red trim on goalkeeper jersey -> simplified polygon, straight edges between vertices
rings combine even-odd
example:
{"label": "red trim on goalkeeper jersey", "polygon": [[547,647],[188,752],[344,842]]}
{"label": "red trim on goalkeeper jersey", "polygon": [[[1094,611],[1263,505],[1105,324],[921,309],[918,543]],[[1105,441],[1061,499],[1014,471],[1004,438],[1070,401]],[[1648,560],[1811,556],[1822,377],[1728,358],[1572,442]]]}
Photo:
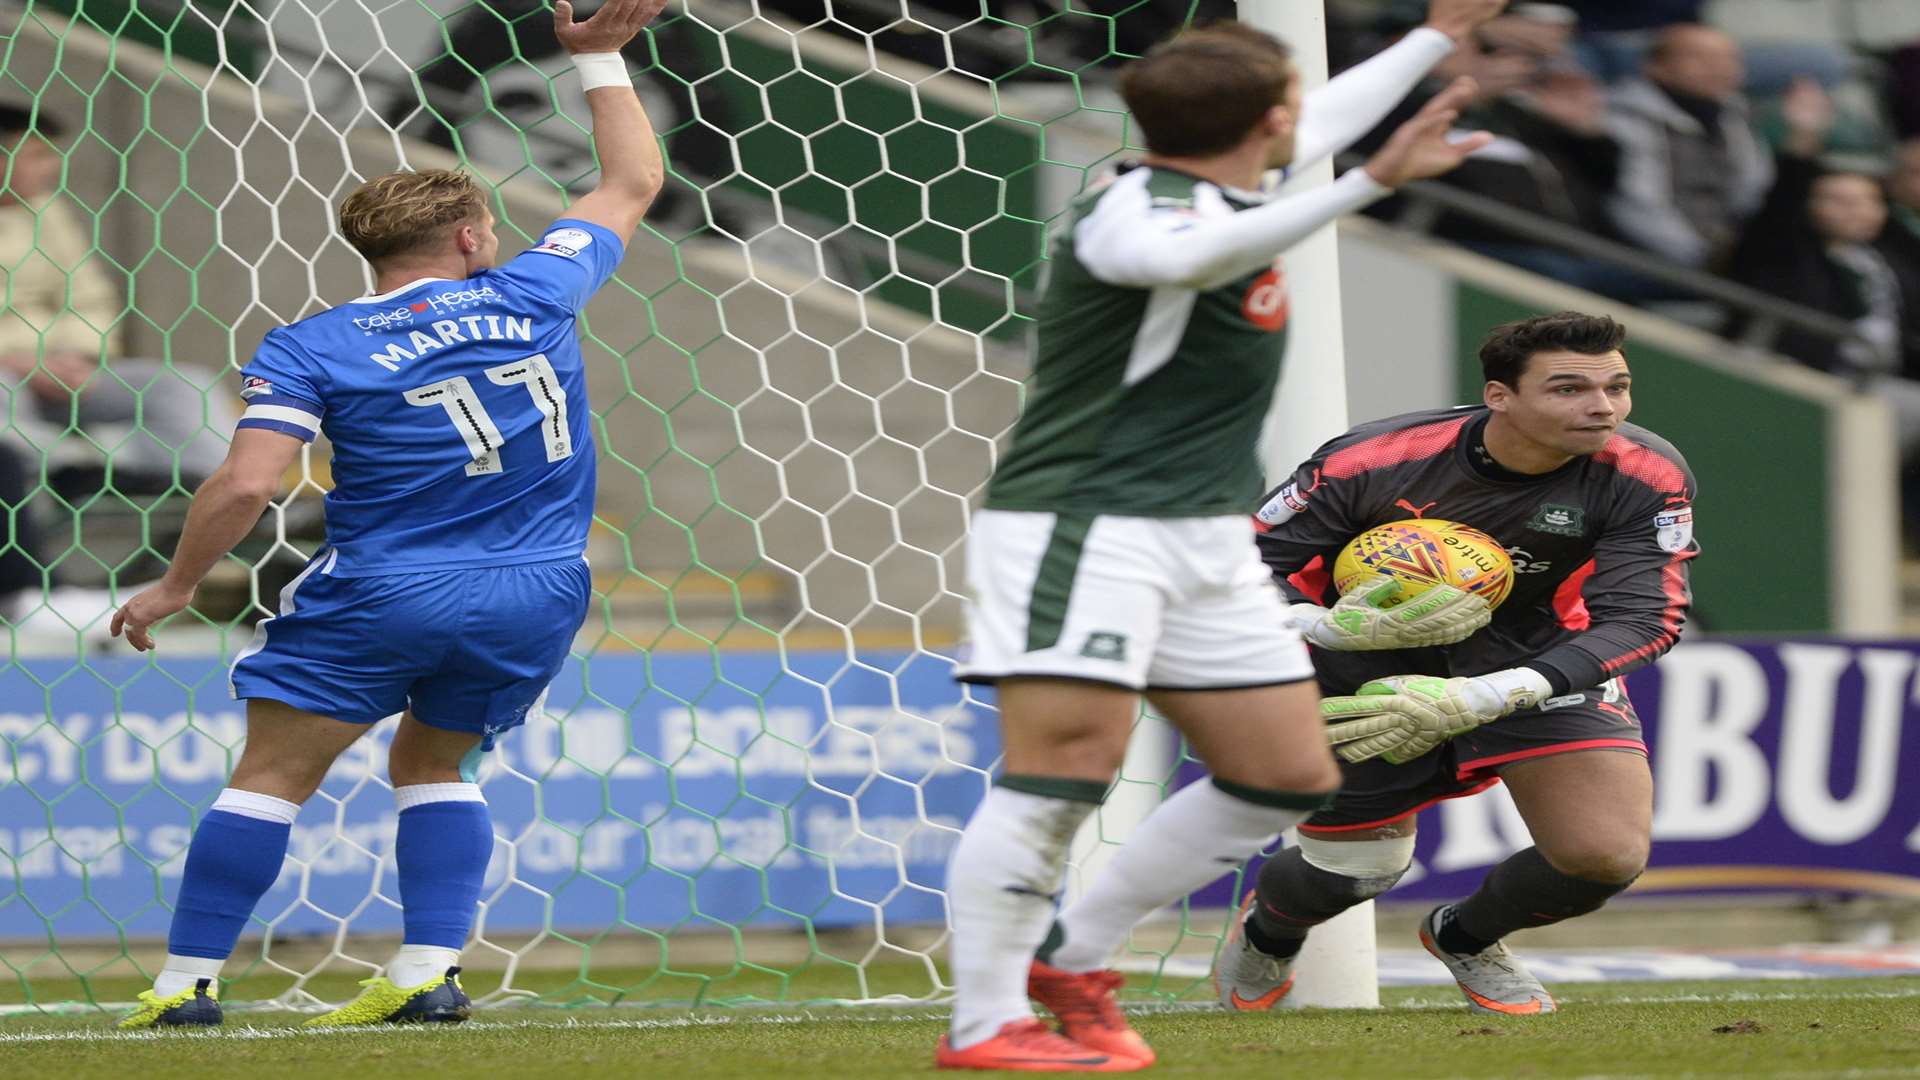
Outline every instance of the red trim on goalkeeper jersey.
{"label": "red trim on goalkeeper jersey", "polygon": [[1322,468],[1323,475],[1330,479],[1341,479],[1397,465],[1436,457],[1453,447],[1474,416],[1467,415],[1437,422],[1390,432],[1364,440],[1336,451],[1327,457]]}
{"label": "red trim on goalkeeper jersey", "polygon": [[1662,570],[1661,583],[1667,603],[1662,613],[1662,632],[1650,642],[1632,651],[1602,662],[1606,674],[1613,675],[1648,657],[1661,655],[1677,641],[1688,606],[1685,580],[1680,568],[1684,563],[1697,555],[1697,551],[1684,550],[1674,554]]}

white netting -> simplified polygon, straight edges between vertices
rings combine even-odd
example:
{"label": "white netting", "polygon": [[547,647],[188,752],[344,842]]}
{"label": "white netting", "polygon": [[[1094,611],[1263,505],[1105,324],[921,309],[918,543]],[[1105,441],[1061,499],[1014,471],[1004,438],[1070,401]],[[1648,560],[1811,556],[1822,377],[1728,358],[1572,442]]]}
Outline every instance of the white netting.
{"label": "white netting", "polygon": [[[1120,144],[1124,118],[1098,80],[1067,75],[1114,48],[1108,35],[1158,11],[1142,3],[1097,16],[1034,7],[810,9],[798,0],[782,10],[717,3],[671,14],[629,55],[670,159],[670,189],[589,315],[584,336],[602,476],[591,553],[599,601],[544,712],[504,740],[482,775],[499,834],[472,964],[506,973],[492,999],[867,998],[938,994],[944,860],[998,753],[992,711],[946,678],[958,627],[959,549],[968,507],[1019,404],[1024,305],[1038,284],[1044,224]],[[539,230],[593,176],[583,101],[539,4],[269,0],[263,8],[195,6],[70,22],[43,6],[12,11],[11,90],[70,125],[64,199],[90,229],[90,259],[129,302],[111,372],[148,357],[186,376],[205,401],[187,434],[223,440],[231,421],[231,371],[267,329],[363,291],[366,272],[331,228],[331,208],[360,178],[392,168],[466,162],[498,185],[507,247]],[[138,499],[108,478],[90,490],[40,493],[58,591],[17,632],[0,696],[10,771],[0,779],[0,952],[29,1002],[100,997],[152,968],[194,816],[212,801],[245,729],[227,698],[223,666],[317,540],[325,447],[201,596],[197,626],[170,626],[152,664],[103,645],[107,594],[71,587],[135,582],[170,548],[194,469],[175,439],[175,473]],[[257,915],[270,935],[252,967],[288,1005],[381,962],[398,924],[383,729],[343,760],[300,818],[286,872]],[[45,461],[121,461],[130,436],[16,424],[8,436]],[[1168,753],[1136,759],[1125,790],[1151,802],[1169,776]],[[132,42],[165,38],[172,56]]]}

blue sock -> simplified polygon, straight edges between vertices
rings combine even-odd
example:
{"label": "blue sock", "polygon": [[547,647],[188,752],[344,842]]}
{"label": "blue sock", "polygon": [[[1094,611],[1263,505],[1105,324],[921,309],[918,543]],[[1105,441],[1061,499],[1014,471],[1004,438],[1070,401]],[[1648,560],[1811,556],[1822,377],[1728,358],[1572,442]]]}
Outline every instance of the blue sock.
{"label": "blue sock", "polygon": [[290,827],[299,805],[272,796],[226,788],[202,818],[192,837],[170,929],[167,949],[172,956],[222,960],[231,954],[251,913],[278,876],[287,851]]}
{"label": "blue sock", "polygon": [[494,841],[487,808],[477,785],[469,783],[406,785],[394,791],[400,811],[395,851],[400,898],[403,910],[404,943],[461,950],[472,927]]}

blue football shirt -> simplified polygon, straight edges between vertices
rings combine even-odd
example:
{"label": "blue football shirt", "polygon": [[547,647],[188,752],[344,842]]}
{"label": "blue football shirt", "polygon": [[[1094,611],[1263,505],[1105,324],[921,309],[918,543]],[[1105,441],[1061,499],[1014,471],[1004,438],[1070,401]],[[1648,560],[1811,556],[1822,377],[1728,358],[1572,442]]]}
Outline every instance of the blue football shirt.
{"label": "blue football shirt", "polygon": [[501,266],[463,280],[421,279],[379,296],[364,297],[270,332],[241,374],[246,407],[238,426],[280,431],[309,441],[324,430],[332,445],[333,489],[325,498],[327,543],[338,552],[331,574],[348,577],[554,561],[583,555],[595,492],[595,453],[576,319],[583,306],[620,264],[624,244],[613,232],[582,220],[560,219],[534,247]]}

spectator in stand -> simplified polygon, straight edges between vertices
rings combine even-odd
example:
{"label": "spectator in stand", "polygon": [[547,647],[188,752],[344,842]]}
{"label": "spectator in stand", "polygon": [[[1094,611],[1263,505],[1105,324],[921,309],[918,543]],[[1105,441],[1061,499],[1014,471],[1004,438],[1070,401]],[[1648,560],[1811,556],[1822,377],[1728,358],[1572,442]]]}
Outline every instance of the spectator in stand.
{"label": "spectator in stand", "polygon": [[[1615,190],[1620,169],[1620,148],[1606,130],[1606,99],[1600,86],[1578,67],[1552,65],[1463,118],[1463,125],[1494,133],[1497,141],[1443,180],[1447,183],[1596,235],[1613,236],[1607,209]],[[1454,216],[1441,218],[1433,233],[1501,259],[1581,287],[1610,292],[1621,283],[1607,265],[1532,242],[1493,223]]]}
{"label": "spectator in stand", "polygon": [[[1641,68],[1645,55],[1662,30],[1674,25],[1703,23],[1705,0],[1561,0],[1579,14],[1581,34],[1574,48],[1584,65],[1603,81],[1612,82],[1630,77]],[[1817,41],[1742,42],[1746,55],[1746,92],[1767,97],[1784,92],[1793,78],[1812,77],[1829,90],[1847,78],[1854,60],[1843,48]]]}
{"label": "spectator in stand", "polygon": [[[221,381],[214,371],[121,357],[120,321],[124,306],[109,274],[110,262],[94,247],[92,224],[59,197],[65,160],[55,142],[65,130],[54,116],[0,103],[0,275],[8,301],[0,313],[0,407],[7,419],[0,432],[32,460],[52,452],[51,470],[74,465],[105,471],[96,443],[111,454],[117,478],[131,484],[144,474],[155,491],[172,486],[177,462],[181,484],[189,489],[224,460],[225,437],[237,417],[230,392],[213,388]],[[87,439],[62,438],[77,427]]]}
{"label": "spectator in stand", "polygon": [[[1818,84],[1808,80],[1793,86],[1782,105],[1789,132],[1777,158],[1777,178],[1761,207],[1746,225],[1729,272],[1738,281],[1854,322],[1858,336],[1842,343],[1801,331],[1782,332],[1775,349],[1817,370],[1896,376],[1901,384],[1920,377],[1920,352],[1902,344],[1908,336],[1920,336],[1920,268],[1886,235],[1891,217],[1880,178],[1858,170],[1827,167],[1819,161],[1834,111]],[[1920,406],[1913,410],[1914,437],[1920,440]],[[1903,395],[1920,386],[1911,383],[1888,391]]]}
{"label": "spectator in stand", "polygon": [[[1880,178],[1856,170],[1824,167],[1818,159],[1833,119],[1832,105],[1817,84],[1808,79],[1792,87],[1782,104],[1789,132],[1777,159],[1778,178],[1743,233],[1731,274],[1741,282],[1853,322],[1857,336],[1842,343],[1803,331],[1783,330],[1773,348],[1815,369],[1859,377],[1895,410],[1902,454],[1904,501],[1910,537],[1920,533],[1920,464],[1920,347],[1920,262],[1909,255],[1891,218]],[[1894,187],[1909,185],[1912,178],[1902,178]]]}
{"label": "spectator in stand", "polygon": [[[1461,128],[1493,132],[1496,142],[1438,181],[1599,236],[1614,238],[1608,210],[1620,169],[1620,149],[1607,130],[1607,104],[1603,88],[1573,62],[1567,48],[1574,30],[1570,12],[1558,5],[1522,4],[1482,27],[1473,39],[1437,66],[1432,76],[1368,138],[1377,142],[1451,80],[1461,76],[1474,77],[1480,92],[1458,122]],[[1430,227],[1433,234],[1482,253],[1569,284],[1629,300],[1661,295],[1657,286],[1608,263],[1534,241],[1495,222],[1459,214],[1442,214]],[[1396,218],[1401,208],[1396,202],[1379,215]]]}
{"label": "spectator in stand", "polygon": [[1689,23],[1664,29],[1647,57],[1642,76],[1619,84],[1612,93],[1608,128],[1623,150],[1621,181],[1610,203],[1613,226],[1632,243],[1684,265],[1705,268],[1726,255],[1746,218],[1758,207],[1774,177],[1770,155],[1750,127],[1746,102],[1739,92],[1744,70],[1740,48],[1723,32]]}

